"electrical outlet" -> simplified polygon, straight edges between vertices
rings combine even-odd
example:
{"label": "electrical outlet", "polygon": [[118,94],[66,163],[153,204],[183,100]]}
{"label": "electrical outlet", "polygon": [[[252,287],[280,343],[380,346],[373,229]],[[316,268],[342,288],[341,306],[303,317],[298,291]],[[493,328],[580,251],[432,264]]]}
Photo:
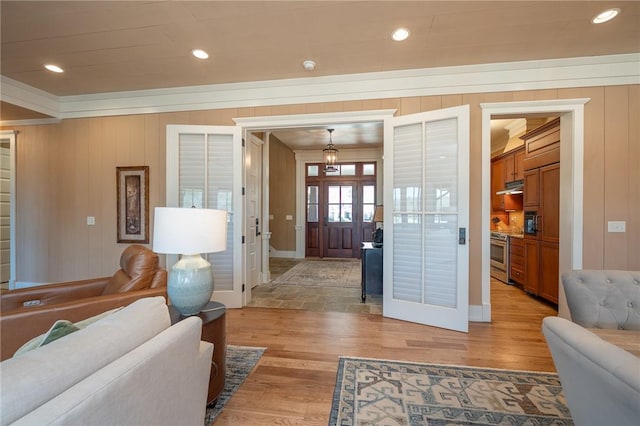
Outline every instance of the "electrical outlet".
{"label": "electrical outlet", "polygon": [[613,233],[622,233],[626,232],[626,222],[624,221],[608,221],[608,232]]}

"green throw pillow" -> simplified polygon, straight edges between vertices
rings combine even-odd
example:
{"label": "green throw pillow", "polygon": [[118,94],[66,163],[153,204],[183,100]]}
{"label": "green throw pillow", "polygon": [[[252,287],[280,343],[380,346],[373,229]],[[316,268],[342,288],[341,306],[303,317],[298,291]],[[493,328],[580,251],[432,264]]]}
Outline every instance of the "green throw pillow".
{"label": "green throw pillow", "polygon": [[47,332],[30,340],[22,346],[15,352],[14,356],[27,352],[45,345],[74,332],[84,328],[97,321],[123,308],[119,307],[78,322],[74,324],[67,320],[57,320]]}

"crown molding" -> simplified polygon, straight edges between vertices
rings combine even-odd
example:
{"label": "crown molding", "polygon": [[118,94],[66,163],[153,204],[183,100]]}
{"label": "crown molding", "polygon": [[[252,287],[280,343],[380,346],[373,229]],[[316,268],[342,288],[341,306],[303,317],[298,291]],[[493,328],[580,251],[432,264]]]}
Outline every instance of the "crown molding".
{"label": "crown molding", "polygon": [[47,115],[55,118],[60,116],[60,110],[61,98],[44,91],[25,84],[7,77],[0,75],[0,99],[5,102]]}
{"label": "crown molding", "polygon": [[7,101],[63,119],[73,118],[250,107],[392,98],[469,93],[512,91],[635,84],[640,84],[640,53],[629,54],[500,63],[407,70],[253,82],[184,87],[57,97],[2,76],[3,101],[5,98],[5,81],[9,84],[11,99],[31,102],[37,109],[22,103],[13,102],[7,97]]}

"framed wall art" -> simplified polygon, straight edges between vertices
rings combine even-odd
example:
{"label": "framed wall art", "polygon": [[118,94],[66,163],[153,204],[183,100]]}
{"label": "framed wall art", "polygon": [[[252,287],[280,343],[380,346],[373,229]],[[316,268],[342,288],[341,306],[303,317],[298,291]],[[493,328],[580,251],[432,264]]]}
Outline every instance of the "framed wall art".
{"label": "framed wall art", "polygon": [[117,167],[117,243],[134,243],[149,244],[149,166],[134,166],[132,167]]}

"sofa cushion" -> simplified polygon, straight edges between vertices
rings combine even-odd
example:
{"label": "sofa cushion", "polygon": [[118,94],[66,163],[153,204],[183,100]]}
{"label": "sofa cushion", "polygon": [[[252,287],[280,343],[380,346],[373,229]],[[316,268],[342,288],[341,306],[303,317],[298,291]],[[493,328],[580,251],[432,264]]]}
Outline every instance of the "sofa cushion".
{"label": "sofa cushion", "polygon": [[44,403],[153,337],[170,326],[170,318],[164,297],[154,297],[141,299],[85,328],[37,349],[6,360],[0,363],[0,373],[2,380],[0,403],[0,424],[10,423],[30,412]]}
{"label": "sofa cushion", "polygon": [[119,307],[75,323],[75,324],[67,320],[57,320],[47,332],[28,341],[15,352],[14,356],[16,356],[45,345],[74,332],[86,327],[115,312],[123,308]]}

